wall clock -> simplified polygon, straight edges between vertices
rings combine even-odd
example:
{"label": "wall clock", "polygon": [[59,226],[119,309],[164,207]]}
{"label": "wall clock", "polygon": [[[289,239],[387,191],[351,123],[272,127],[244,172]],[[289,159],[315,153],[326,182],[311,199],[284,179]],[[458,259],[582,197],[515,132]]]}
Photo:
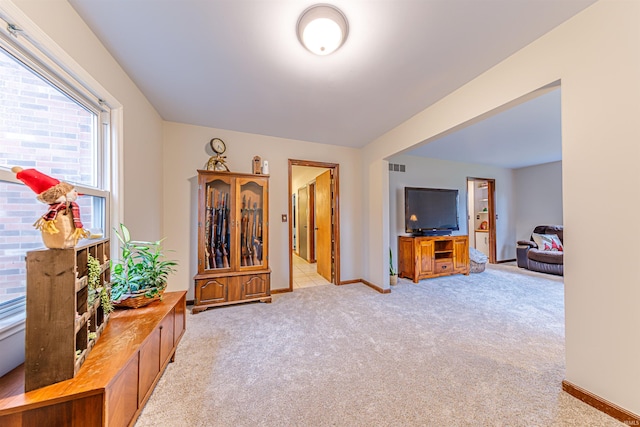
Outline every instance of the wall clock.
{"label": "wall clock", "polygon": [[229,172],[229,169],[226,164],[226,156],[221,155],[226,151],[226,144],[219,138],[213,138],[210,142],[210,146],[212,150],[217,154],[211,157],[207,163],[206,170],[217,171],[225,171]]}
{"label": "wall clock", "polygon": [[219,138],[214,138],[210,141],[210,145],[212,149],[215,153],[220,155],[223,154],[226,150],[226,144]]}

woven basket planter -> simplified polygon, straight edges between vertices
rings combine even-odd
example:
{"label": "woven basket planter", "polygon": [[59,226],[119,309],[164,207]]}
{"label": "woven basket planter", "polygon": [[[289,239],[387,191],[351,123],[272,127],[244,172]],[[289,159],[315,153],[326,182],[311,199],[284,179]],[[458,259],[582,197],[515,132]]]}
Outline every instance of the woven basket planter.
{"label": "woven basket planter", "polygon": [[156,301],[161,300],[164,292],[164,289],[160,293],[150,298],[145,296],[145,291],[140,292],[131,294],[125,294],[121,300],[113,303],[114,307],[121,308],[138,308],[146,306]]}

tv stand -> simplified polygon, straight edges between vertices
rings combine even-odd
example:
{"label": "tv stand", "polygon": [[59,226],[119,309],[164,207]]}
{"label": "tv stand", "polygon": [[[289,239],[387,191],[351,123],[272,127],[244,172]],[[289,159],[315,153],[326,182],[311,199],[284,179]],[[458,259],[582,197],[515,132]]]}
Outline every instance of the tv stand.
{"label": "tv stand", "polygon": [[470,270],[468,236],[463,235],[459,236],[399,236],[398,241],[399,276],[411,279],[416,283],[422,279],[457,274],[463,274],[468,275]]}

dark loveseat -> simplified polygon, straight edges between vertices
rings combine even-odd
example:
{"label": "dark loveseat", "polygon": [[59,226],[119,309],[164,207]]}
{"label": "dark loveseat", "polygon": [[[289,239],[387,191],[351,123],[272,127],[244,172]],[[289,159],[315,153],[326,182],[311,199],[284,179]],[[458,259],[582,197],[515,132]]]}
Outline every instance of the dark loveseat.
{"label": "dark loveseat", "polygon": [[541,225],[534,228],[533,232],[529,241],[522,240],[517,242],[518,246],[516,247],[517,262],[518,267],[528,269],[534,271],[559,275],[563,275],[563,249],[557,250],[554,246],[554,250],[543,250],[535,243],[533,234],[546,235],[557,235],[561,243],[563,240],[563,226],[557,225]]}

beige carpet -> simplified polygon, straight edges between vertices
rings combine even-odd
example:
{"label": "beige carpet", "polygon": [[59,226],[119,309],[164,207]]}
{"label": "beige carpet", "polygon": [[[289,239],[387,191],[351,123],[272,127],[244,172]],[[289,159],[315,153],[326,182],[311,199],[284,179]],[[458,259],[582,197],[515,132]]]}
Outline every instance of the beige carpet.
{"label": "beige carpet", "polygon": [[404,280],[390,294],[382,295],[361,284],[304,288],[288,294],[276,295],[272,304],[254,303],[215,309],[187,317],[187,330],[177,351],[175,363],[169,365],[136,425],[143,426],[625,426],[561,391],[564,369],[563,283],[561,278],[523,271],[511,266],[494,266],[480,274],[425,280],[417,284]]}

